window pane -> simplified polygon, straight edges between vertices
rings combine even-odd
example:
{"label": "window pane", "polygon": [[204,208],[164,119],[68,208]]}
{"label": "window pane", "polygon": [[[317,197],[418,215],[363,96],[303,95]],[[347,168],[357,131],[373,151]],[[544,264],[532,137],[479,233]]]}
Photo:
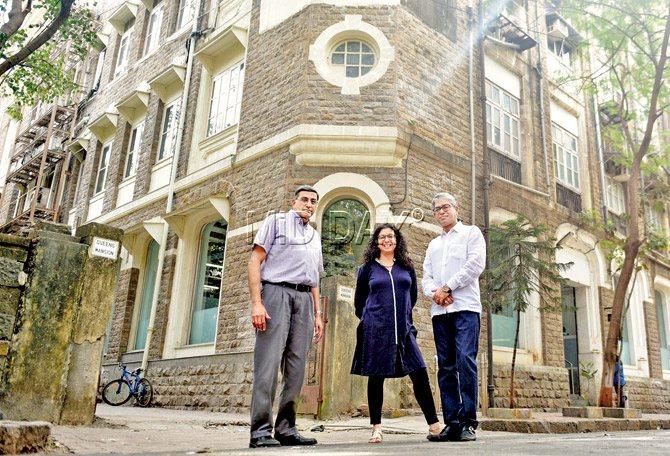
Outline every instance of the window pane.
{"label": "window pane", "polygon": [[202,233],[201,244],[200,261],[198,267],[198,275],[196,279],[195,299],[191,319],[191,325],[189,337],[189,344],[195,344],[213,342],[215,338],[220,294],[224,263],[224,256],[227,227],[225,220],[220,220],[206,226]]}
{"label": "window pane", "polygon": [[343,53],[334,53],[332,56],[332,64],[337,65],[339,65],[344,64],[344,60],[345,58]]}
{"label": "window pane", "polygon": [[352,67],[348,66],[346,68],[346,76],[349,77],[358,77],[359,75],[359,69],[358,67],[350,66]]}
{"label": "window pane", "polygon": [[361,67],[361,76],[366,74],[373,68],[371,67],[370,67],[365,66]]}
{"label": "window pane", "polygon": [[499,100],[500,92],[498,88],[494,86],[492,86],[491,91],[491,98],[494,103],[499,104]]}
{"label": "window pane", "polygon": [[152,240],[147,252],[142,289],[142,295],[140,303],[140,308],[136,330],[134,349],[139,350],[144,349],[146,342],[147,331],[154,292],[155,281],[157,272],[159,247],[157,242]]}
{"label": "window pane", "polygon": [[512,315],[500,314],[496,313],[492,314],[493,345],[499,347],[505,347],[512,348],[514,344],[516,321],[516,313],[512,308]]}
{"label": "window pane", "polygon": [[342,43],[337,47],[335,51],[340,53],[344,53],[345,51],[345,43]]}
{"label": "window pane", "polygon": [[362,52],[367,53],[373,53],[372,49],[366,44],[364,43],[362,43]]}
{"label": "window pane", "polygon": [[372,54],[363,54],[362,57],[361,64],[364,65],[373,65],[374,63],[374,55]]}
{"label": "window pane", "polygon": [[360,52],[360,47],[361,43],[358,41],[351,41],[347,42],[347,51],[350,52]]}
{"label": "window pane", "polygon": [[360,55],[358,54],[347,54],[347,56],[346,63],[349,65],[356,65],[360,64]]}
{"label": "window pane", "polygon": [[623,365],[632,365],[631,358],[629,337],[629,330],[628,319],[624,317],[624,322],[622,334],[622,345],[620,359]]}

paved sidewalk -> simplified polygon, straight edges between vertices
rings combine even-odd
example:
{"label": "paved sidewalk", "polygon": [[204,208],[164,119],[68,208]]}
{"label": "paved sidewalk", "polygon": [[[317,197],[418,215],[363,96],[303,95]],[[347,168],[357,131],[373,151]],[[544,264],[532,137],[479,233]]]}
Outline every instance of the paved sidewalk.
{"label": "paved sidewalk", "polygon": [[[201,411],[189,411],[154,408],[144,409],[136,407],[115,407],[99,404],[93,426],[84,427],[64,426],[54,426],[51,432],[57,447],[77,454],[108,453],[189,452],[211,452],[247,448],[249,441],[249,416],[245,414],[220,413]],[[323,422],[299,416],[298,426],[302,434],[315,438],[324,443],[365,443],[369,437],[368,419],[363,417]],[[410,416],[384,420],[385,442],[413,440],[423,441],[427,428],[422,416]],[[313,432],[309,430],[323,424],[323,432]]]}
{"label": "paved sidewalk", "polygon": [[[188,411],[157,408],[115,407],[99,404],[94,425],[86,427],[53,426],[52,433],[57,448],[79,454],[130,453],[178,453],[229,452],[247,448],[249,439],[249,418],[248,414],[218,413],[202,411]],[[598,420],[566,418],[557,413],[536,413],[534,420],[491,420],[482,417],[482,428],[478,432],[479,440],[496,441],[503,439],[526,438],[522,434],[563,428],[570,432],[598,432],[602,435],[609,435],[592,424]],[[366,444],[370,431],[367,417],[360,417],[320,422],[300,416],[297,426],[304,435],[317,438],[321,444],[347,447],[351,445]],[[403,445],[425,443],[426,424],[422,415],[383,419],[385,443]],[[644,415],[635,429],[668,429],[668,427],[649,426],[657,421],[666,420],[670,428],[670,415]],[[608,432],[623,430],[621,424],[632,420],[607,419]],[[488,429],[515,431],[521,434],[494,432]],[[312,431],[316,427],[321,431]]]}

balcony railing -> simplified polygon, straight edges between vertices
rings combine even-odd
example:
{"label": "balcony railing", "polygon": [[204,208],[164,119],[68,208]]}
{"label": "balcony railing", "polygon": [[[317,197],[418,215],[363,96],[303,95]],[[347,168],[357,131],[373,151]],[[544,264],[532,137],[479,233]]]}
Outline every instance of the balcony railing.
{"label": "balcony railing", "polygon": [[521,171],[521,164],[517,161],[509,157],[489,148],[489,156],[491,167],[491,173],[513,182],[520,184],[522,180]]}
{"label": "balcony railing", "polygon": [[581,195],[575,191],[568,188],[564,186],[559,183],[556,183],[556,196],[558,204],[559,204],[577,213],[582,212],[582,202]]}

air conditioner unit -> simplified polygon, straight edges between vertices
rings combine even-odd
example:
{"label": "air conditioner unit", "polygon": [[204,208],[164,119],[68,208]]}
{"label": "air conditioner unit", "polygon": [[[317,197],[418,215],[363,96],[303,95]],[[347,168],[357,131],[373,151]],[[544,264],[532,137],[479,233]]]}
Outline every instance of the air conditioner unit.
{"label": "air conditioner unit", "polygon": [[547,26],[547,34],[551,37],[557,39],[567,39],[569,36],[569,31],[568,24],[560,18],[554,18]]}

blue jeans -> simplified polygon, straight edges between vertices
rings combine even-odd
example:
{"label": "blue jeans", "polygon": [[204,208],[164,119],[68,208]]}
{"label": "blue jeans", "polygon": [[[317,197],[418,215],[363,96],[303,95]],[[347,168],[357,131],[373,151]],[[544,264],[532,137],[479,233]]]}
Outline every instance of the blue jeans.
{"label": "blue jeans", "polygon": [[476,428],[478,424],[476,417],[477,403],[477,364],[476,360],[480,329],[480,317],[479,313],[468,311],[461,311],[432,317],[434,337],[438,359],[438,379],[445,425],[464,427],[471,426]]}

